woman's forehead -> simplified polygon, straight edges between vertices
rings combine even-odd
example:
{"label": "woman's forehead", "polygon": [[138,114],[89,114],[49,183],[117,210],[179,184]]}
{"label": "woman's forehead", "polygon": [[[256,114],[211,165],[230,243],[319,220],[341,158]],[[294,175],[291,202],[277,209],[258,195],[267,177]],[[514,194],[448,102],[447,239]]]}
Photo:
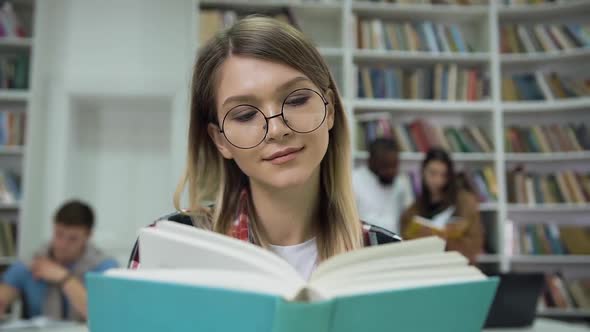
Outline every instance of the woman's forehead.
{"label": "woman's forehead", "polygon": [[277,92],[276,90],[292,81],[298,84],[312,84],[311,80],[301,72],[287,65],[280,63],[248,57],[233,55],[228,58],[220,67],[217,91],[217,101],[221,106],[228,97],[244,95],[262,96]]}

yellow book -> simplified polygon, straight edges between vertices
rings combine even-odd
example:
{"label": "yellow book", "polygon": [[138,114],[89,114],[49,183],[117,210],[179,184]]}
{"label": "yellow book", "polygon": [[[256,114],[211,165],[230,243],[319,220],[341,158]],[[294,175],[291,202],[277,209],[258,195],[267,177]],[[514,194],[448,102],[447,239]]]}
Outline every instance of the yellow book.
{"label": "yellow book", "polygon": [[495,177],[494,171],[492,167],[488,166],[483,169],[483,173],[487,183],[488,187],[493,195],[498,198],[498,192],[496,176]]}
{"label": "yellow book", "polygon": [[468,222],[464,219],[453,215],[456,207],[452,206],[429,219],[419,216],[414,216],[407,229],[407,234],[411,237],[417,237],[421,234],[423,229],[427,229],[434,234],[446,238],[459,238],[463,236],[469,226]]}

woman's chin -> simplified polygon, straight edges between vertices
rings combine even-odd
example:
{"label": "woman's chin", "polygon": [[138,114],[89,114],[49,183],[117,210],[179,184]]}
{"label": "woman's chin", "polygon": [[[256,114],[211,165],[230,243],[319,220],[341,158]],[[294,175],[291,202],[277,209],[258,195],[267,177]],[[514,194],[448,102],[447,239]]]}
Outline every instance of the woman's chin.
{"label": "woman's chin", "polygon": [[306,185],[310,180],[312,174],[309,174],[309,172],[304,172],[300,170],[290,170],[283,172],[277,172],[274,174],[268,174],[266,178],[262,178],[260,182],[261,182],[266,186],[272,188],[276,190],[283,190],[287,189],[300,187]]}

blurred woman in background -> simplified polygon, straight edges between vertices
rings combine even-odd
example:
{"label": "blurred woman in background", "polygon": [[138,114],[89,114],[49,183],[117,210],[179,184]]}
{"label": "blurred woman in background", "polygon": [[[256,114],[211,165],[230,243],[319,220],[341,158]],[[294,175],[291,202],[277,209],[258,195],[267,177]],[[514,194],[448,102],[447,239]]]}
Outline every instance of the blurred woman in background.
{"label": "blurred woman in background", "polygon": [[471,264],[475,263],[477,255],[483,251],[483,228],[481,224],[477,198],[473,193],[459,187],[452,161],[446,151],[440,148],[433,148],[428,151],[422,164],[421,171],[422,184],[420,194],[417,199],[403,214],[401,218],[401,229],[404,240],[428,236],[437,235],[447,240],[447,250],[460,252],[469,259]]}

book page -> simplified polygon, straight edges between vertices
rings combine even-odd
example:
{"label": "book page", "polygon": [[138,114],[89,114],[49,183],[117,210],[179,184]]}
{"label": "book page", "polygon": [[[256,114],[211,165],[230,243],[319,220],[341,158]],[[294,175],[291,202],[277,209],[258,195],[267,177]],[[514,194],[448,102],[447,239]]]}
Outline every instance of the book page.
{"label": "book page", "polygon": [[336,282],[341,279],[347,279],[361,276],[387,273],[408,270],[440,268],[446,268],[456,266],[468,266],[468,260],[462,255],[456,252],[445,252],[439,253],[413,256],[389,257],[363,262],[356,264],[342,266],[329,272],[324,274],[319,278],[313,279],[312,282],[321,284],[325,283]]}
{"label": "book page", "polygon": [[319,280],[323,275],[339,269],[343,267],[394,256],[400,257],[403,256],[411,256],[415,255],[440,253],[444,252],[446,242],[438,237],[428,237],[419,239],[364,248],[335,256],[321,263],[313,273],[310,280]]}
{"label": "book page", "polygon": [[341,279],[336,282],[312,284],[314,288],[319,289],[321,293],[329,297],[336,297],[352,295],[403,289],[418,287],[422,287],[470,281],[479,281],[487,279],[477,268],[470,266],[454,266],[447,268],[419,269],[415,270],[391,272],[382,274],[368,275],[346,279]]}
{"label": "book page", "polygon": [[123,269],[112,269],[104,273],[110,277],[129,279],[198,286],[212,288],[226,289],[278,296],[289,300],[295,298],[299,293],[301,288],[296,285],[286,283],[271,276],[267,276],[256,273],[244,272],[236,273],[232,271],[224,270],[200,269],[179,269],[175,270],[165,269],[133,270]]}
{"label": "book page", "polygon": [[186,268],[225,270],[237,272],[249,272],[273,276],[285,282],[289,282],[299,286],[304,283],[295,270],[286,262],[274,254],[252,244],[209,231],[198,229],[194,227],[182,225],[165,225],[174,223],[168,222],[159,222],[158,226],[140,230],[139,243],[141,262],[140,269],[167,268],[175,269]]}

